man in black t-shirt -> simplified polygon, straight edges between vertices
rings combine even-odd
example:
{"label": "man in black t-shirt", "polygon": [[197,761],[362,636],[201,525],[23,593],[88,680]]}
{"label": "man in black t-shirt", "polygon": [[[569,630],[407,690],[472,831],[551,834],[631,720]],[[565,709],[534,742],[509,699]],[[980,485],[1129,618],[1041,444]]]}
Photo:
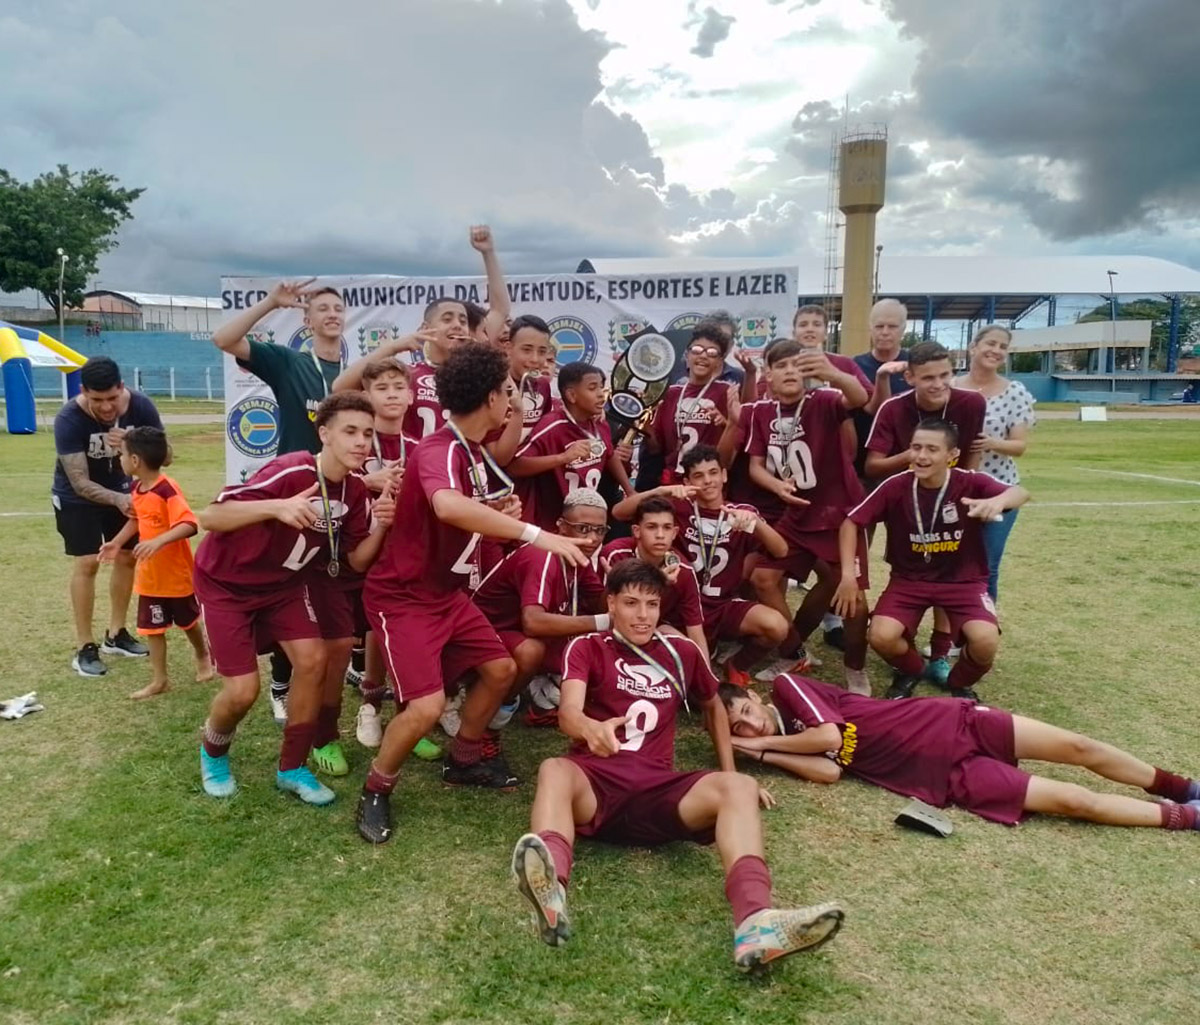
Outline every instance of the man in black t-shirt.
{"label": "man in black t-shirt", "polygon": [[124,626],[132,591],[134,564],[132,549],[138,538],[132,537],[114,562],[110,580],[110,620],[102,648],[95,643],[92,622],[99,551],[102,543],[115,537],[121,531],[131,510],[130,481],[120,467],[119,442],[128,428],[142,426],[163,427],[157,410],[149,398],[124,387],[117,364],[107,356],[90,357],[81,368],[81,394],[64,405],[55,418],[54,431],[57,458],[52,487],[52,500],[58,532],[63,537],[65,552],[75,560],[69,586],[78,646],[71,665],[80,675],[92,677],[107,673],[99,654],[144,658],[148,648],[131,636]]}

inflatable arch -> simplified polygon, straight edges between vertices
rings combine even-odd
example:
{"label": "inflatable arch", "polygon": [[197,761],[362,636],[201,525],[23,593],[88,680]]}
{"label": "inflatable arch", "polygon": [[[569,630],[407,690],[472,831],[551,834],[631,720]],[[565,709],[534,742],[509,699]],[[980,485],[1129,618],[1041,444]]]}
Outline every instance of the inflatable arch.
{"label": "inflatable arch", "polygon": [[67,396],[72,397],[80,391],[80,368],[85,361],[85,357],[36,329],[23,327],[0,321],[0,368],[2,374],[8,432],[12,434],[33,434],[37,428],[36,407],[32,371],[33,366],[56,368],[65,374]]}

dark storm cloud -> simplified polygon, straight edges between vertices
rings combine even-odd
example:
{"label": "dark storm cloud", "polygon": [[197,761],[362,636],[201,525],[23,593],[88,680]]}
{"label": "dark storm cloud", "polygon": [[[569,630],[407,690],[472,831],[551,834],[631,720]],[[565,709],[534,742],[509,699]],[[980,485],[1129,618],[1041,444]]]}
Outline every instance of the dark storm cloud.
{"label": "dark storm cloud", "polygon": [[[695,44],[690,52],[702,58],[711,58],[718,44],[728,38],[732,24],[736,21],[735,17],[723,15],[714,8],[710,6],[705,8]],[[689,6],[694,11],[694,5]]]}
{"label": "dark storm cloud", "polygon": [[[1156,224],[1169,211],[1193,216],[1200,205],[1200,131],[1196,130],[1196,100],[1200,93],[1200,20],[1196,0],[1145,0],[1139,3],[1064,4],[1053,0],[969,0],[950,5],[940,0],[887,0],[887,10],[922,46],[913,80],[917,108],[936,134],[974,143],[986,158],[1023,159],[1017,172],[1002,169],[975,182],[975,195],[1020,205],[1042,232],[1055,239],[1074,239]],[[1068,185],[1050,184],[1065,176]]]}

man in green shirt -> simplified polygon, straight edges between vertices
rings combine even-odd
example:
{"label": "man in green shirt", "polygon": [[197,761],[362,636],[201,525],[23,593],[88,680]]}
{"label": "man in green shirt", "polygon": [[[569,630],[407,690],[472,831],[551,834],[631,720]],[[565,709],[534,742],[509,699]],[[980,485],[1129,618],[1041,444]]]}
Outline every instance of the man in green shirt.
{"label": "man in green shirt", "polygon": [[[333,382],[343,369],[342,333],[345,321],[345,307],[340,293],[331,287],[309,288],[314,279],[296,283],[280,282],[257,304],[231,318],[214,333],[213,342],[221,350],[235,357],[241,367],[253,373],[271,388],[279,408],[279,439],[277,455],[306,450],[317,453],[321,445],[312,424],[318,404],[331,392]],[[258,322],[277,308],[302,307],[305,311],[305,325],[312,333],[310,349],[297,351],[286,345],[255,341],[246,337]]]}

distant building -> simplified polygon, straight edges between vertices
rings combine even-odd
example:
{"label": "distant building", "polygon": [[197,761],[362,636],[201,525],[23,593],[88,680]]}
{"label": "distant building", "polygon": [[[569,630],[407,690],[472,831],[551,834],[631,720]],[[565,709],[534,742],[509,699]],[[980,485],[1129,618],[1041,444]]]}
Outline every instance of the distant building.
{"label": "distant building", "polygon": [[81,312],[94,315],[99,329],[179,332],[212,332],[222,321],[221,299],[214,297],[205,297],[96,290],[85,293]]}

